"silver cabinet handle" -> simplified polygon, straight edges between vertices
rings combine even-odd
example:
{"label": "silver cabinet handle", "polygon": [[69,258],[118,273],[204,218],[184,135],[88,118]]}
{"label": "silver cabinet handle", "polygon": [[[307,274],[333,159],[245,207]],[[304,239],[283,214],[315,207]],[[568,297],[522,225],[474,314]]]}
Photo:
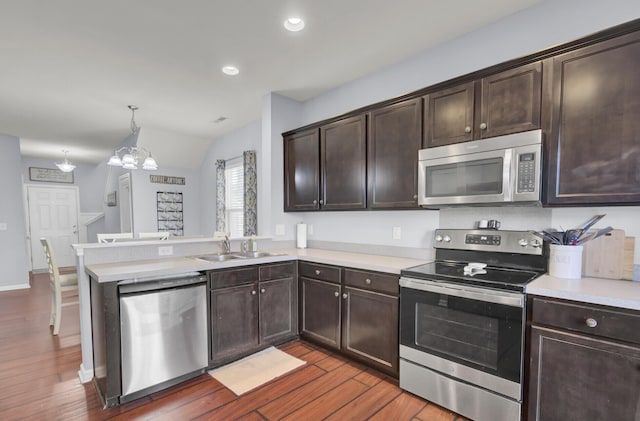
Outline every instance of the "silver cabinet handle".
{"label": "silver cabinet handle", "polygon": [[471,133],[471,128],[470,126],[466,126],[464,130],[466,134],[467,133]]}
{"label": "silver cabinet handle", "polygon": [[480,127],[481,130],[486,130],[487,128],[487,124],[485,123],[481,123],[479,127]]}
{"label": "silver cabinet handle", "polygon": [[342,296],[343,299],[347,299],[348,298],[348,294],[346,293],[345,292]]}
{"label": "silver cabinet handle", "polygon": [[585,324],[590,328],[595,328],[597,325],[598,324],[596,320],[592,318],[587,318]]}
{"label": "silver cabinet handle", "polygon": [[260,292],[263,294],[266,292],[265,288],[261,288]]}
{"label": "silver cabinet handle", "polygon": [[414,194],[413,197],[414,200],[418,198],[417,194]]}
{"label": "silver cabinet handle", "polygon": [[316,269],[315,272],[316,275],[320,275],[321,271]]}
{"label": "silver cabinet handle", "polygon": [[340,295],[338,291],[335,291],[334,294],[335,297],[339,297],[339,295]]}
{"label": "silver cabinet handle", "polygon": [[369,285],[370,285],[372,281],[370,280],[372,279],[366,278],[365,281],[366,284]]}
{"label": "silver cabinet handle", "polygon": [[256,291],[254,290],[252,290],[251,293],[251,295],[256,295]]}
{"label": "silver cabinet handle", "polygon": [[319,202],[321,205],[325,202],[321,199]]}

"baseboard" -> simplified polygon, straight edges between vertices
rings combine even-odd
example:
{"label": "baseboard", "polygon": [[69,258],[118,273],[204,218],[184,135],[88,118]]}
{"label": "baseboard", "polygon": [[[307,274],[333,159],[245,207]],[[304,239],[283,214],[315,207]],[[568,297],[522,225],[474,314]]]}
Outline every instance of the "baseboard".
{"label": "baseboard", "polygon": [[0,292],[2,291],[6,291],[22,289],[28,289],[30,288],[30,284],[28,283],[24,283],[26,284],[16,284],[12,285],[0,286]]}

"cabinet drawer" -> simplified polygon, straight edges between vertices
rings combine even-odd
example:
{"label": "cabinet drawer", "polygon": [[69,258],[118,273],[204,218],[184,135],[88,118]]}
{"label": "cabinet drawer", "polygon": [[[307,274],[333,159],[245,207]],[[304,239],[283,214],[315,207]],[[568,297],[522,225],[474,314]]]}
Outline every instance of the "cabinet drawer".
{"label": "cabinet drawer", "polygon": [[258,269],[255,265],[250,267],[246,267],[234,269],[214,271],[210,274],[212,289],[216,289],[250,283],[254,282],[258,280]]}
{"label": "cabinet drawer", "polygon": [[640,332],[637,328],[640,323],[640,312],[615,308],[595,306],[588,304],[564,302],[540,298],[533,298],[532,320],[534,324],[540,324],[559,328],[622,341],[640,344]]}
{"label": "cabinet drawer", "polygon": [[351,269],[345,269],[344,278],[345,276],[345,285],[361,289],[378,291],[396,295],[399,293],[399,280],[398,276],[387,274],[364,271],[360,271]]}
{"label": "cabinet drawer", "polygon": [[340,283],[340,268],[332,266],[318,264],[305,262],[299,262],[299,275],[302,276],[325,281],[336,283]]}
{"label": "cabinet drawer", "polygon": [[260,281],[264,281],[278,279],[293,277],[295,272],[294,267],[294,262],[288,262],[279,264],[265,265],[259,267],[259,277]]}

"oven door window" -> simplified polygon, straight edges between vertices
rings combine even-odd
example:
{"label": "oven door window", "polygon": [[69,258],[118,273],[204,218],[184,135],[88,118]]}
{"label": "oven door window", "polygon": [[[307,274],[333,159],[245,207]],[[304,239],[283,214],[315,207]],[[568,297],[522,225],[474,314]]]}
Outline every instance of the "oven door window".
{"label": "oven door window", "polygon": [[425,197],[446,197],[488,195],[503,195],[503,157],[492,158],[429,166],[425,170]]}
{"label": "oven door window", "polygon": [[515,382],[519,382],[523,336],[523,312],[522,308],[406,288],[402,288],[401,305],[401,343],[406,346],[484,371]]}

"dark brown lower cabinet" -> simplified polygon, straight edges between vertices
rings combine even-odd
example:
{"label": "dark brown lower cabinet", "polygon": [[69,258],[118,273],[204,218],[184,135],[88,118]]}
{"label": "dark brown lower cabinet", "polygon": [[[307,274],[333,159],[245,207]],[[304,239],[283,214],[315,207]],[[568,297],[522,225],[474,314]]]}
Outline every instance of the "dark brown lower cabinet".
{"label": "dark brown lower cabinet", "polygon": [[340,349],[341,327],[341,285],[304,277],[300,277],[300,281],[301,295],[300,299],[301,311],[301,336],[323,344],[329,348]]}
{"label": "dark brown lower cabinet", "polygon": [[296,305],[297,295],[296,283],[293,277],[269,281],[260,281],[260,343],[273,343],[283,339],[289,338],[297,334],[298,328],[298,317]]}
{"label": "dark brown lower cabinet", "polygon": [[397,376],[398,370],[398,298],[396,297],[376,292],[345,287],[343,295],[344,303],[342,349],[347,353],[357,358],[364,358],[381,370]]}
{"label": "dark brown lower cabinet", "polygon": [[[638,312],[587,305],[574,305],[568,302],[544,300],[535,298],[533,302],[530,355],[530,365],[528,375],[528,420],[637,420],[640,416],[640,345],[624,341],[629,327],[637,330]],[[583,332],[592,329],[591,335]],[[557,326],[549,326],[549,320]]]}
{"label": "dark brown lower cabinet", "polygon": [[212,271],[210,275],[210,301],[211,313],[210,324],[211,340],[210,365],[214,366],[228,362],[270,345],[286,341],[297,335],[297,286],[295,282],[295,263],[289,262],[282,264],[252,266],[226,270]]}
{"label": "dark brown lower cabinet", "polygon": [[211,290],[211,351],[213,363],[225,361],[239,354],[244,354],[248,351],[258,347],[259,343],[258,330],[258,305],[256,283],[245,285]]}
{"label": "dark brown lower cabinet", "polygon": [[363,362],[393,376],[398,376],[398,277],[394,275],[314,264],[299,261],[300,283],[300,311],[301,337],[341,352],[350,357]]}

